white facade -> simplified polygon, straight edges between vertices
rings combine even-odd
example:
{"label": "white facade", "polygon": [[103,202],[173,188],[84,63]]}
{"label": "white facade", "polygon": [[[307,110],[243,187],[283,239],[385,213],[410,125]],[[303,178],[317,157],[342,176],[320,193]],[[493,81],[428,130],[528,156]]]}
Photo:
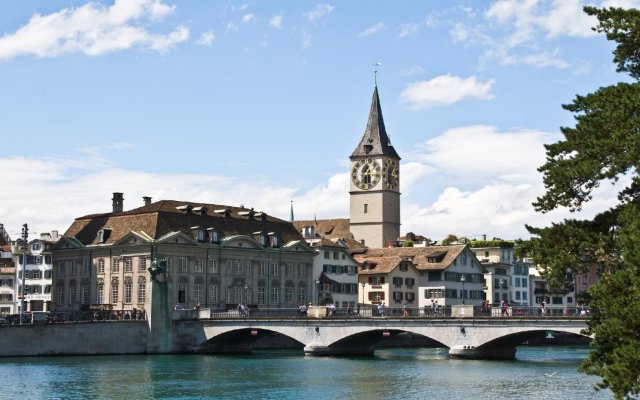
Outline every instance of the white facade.
{"label": "white facade", "polygon": [[314,282],[316,283],[315,292],[315,299],[320,305],[333,304],[338,308],[348,309],[349,307],[354,310],[358,299],[358,273],[357,263],[351,256],[345,246],[324,239],[312,245],[318,254],[314,257],[313,270]]}
{"label": "white facade", "polygon": [[15,311],[20,313],[21,307],[23,276],[24,273],[24,297],[25,307],[23,311],[51,311],[51,305],[52,272],[53,268],[52,257],[48,250],[53,243],[41,239],[37,239],[28,243],[26,257],[23,257],[22,241],[19,240],[13,243],[13,256],[16,267],[15,282],[16,304]]}

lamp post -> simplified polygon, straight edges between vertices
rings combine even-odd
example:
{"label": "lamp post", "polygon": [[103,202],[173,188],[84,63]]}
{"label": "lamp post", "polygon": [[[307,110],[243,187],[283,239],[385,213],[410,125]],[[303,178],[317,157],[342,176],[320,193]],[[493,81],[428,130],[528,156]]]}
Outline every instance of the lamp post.
{"label": "lamp post", "polygon": [[249,301],[248,300],[248,285],[246,284],[244,285],[245,297],[245,305],[248,305]]}
{"label": "lamp post", "polygon": [[316,306],[319,306],[320,298],[320,282],[319,278],[316,278],[315,282],[316,286],[317,295],[316,296]]}
{"label": "lamp post", "polygon": [[465,281],[465,277],[464,273],[463,273],[460,278],[462,283],[462,305],[466,304],[465,303],[465,292],[464,287]]}
{"label": "lamp post", "polygon": [[365,282],[361,282],[362,290],[362,304],[364,307],[364,289],[366,284]]}
{"label": "lamp post", "polygon": [[20,320],[19,324],[23,324],[23,315],[26,302],[25,301],[25,281],[26,267],[27,257],[26,252],[27,248],[28,226],[25,222],[22,229],[22,266],[21,289],[20,314],[19,318]]}
{"label": "lamp post", "polygon": [[504,279],[501,278],[499,281],[500,289],[500,299],[501,301],[504,300],[503,287],[504,289]]}

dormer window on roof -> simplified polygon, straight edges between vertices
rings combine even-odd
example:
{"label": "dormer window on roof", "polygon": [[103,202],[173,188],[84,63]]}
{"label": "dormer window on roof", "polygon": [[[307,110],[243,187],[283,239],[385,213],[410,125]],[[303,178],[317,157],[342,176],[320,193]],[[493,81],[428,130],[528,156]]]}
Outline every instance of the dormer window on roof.
{"label": "dormer window on roof", "polygon": [[193,209],[194,208],[190,205],[183,205],[181,206],[177,206],[176,209],[185,213],[186,214],[191,214]]}
{"label": "dormer window on roof", "polygon": [[207,240],[207,230],[203,227],[197,226],[193,226],[195,227],[191,227],[191,229],[194,235],[194,238],[199,242],[206,242]]}
{"label": "dormer window on roof", "polygon": [[267,214],[264,212],[257,212],[256,214],[255,212],[254,218],[258,219],[262,222],[265,222],[267,218]]}
{"label": "dormer window on roof", "polygon": [[270,232],[268,235],[270,240],[270,245],[273,247],[280,247],[282,244],[282,239],[279,234],[274,232]]}
{"label": "dormer window on roof", "polygon": [[238,215],[246,217],[249,219],[253,219],[255,214],[255,213],[252,208],[251,210],[243,211],[238,212]]}
{"label": "dormer window on roof", "polygon": [[269,244],[269,239],[267,234],[263,231],[253,232],[254,238],[261,246],[267,247]]}
{"label": "dormer window on roof", "polygon": [[210,242],[213,243],[219,243],[221,239],[222,235],[220,231],[216,228],[208,228],[207,231],[209,235]]}
{"label": "dormer window on roof", "polygon": [[199,207],[195,207],[192,209],[194,213],[196,213],[202,215],[206,215],[207,211],[207,208],[203,206],[197,206]]}
{"label": "dormer window on roof", "polygon": [[230,216],[230,210],[225,208],[226,209],[220,209],[214,210],[214,214],[215,213],[219,215],[223,215],[226,219],[227,218]]}
{"label": "dormer window on roof", "polygon": [[97,242],[100,243],[105,243],[108,239],[111,233],[111,229],[107,228],[103,228],[99,230],[98,229],[97,238]]}

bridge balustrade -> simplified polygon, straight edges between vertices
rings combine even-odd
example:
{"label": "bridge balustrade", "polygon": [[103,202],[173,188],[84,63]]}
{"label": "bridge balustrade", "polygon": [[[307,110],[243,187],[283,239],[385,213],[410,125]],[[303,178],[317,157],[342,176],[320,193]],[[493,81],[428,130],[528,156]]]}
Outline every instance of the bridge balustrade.
{"label": "bridge balustrade", "polygon": [[[427,307],[384,307],[382,316],[376,307],[363,307],[352,309],[339,308],[332,312],[323,312],[319,318],[335,318],[342,319],[365,318],[409,318],[414,319],[431,318],[540,318],[544,317],[557,318],[590,318],[592,310],[582,307],[547,307],[543,309],[539,307],[517,306],[510,306],[505,309],[498,307],[483,308],[479,306],[473,306],[473,317],[462,317],[452,315],[452,306],[442,306],[437,308]],[[174,311],[175,319],[225,319],[248,318],[266,319],[287,318],[317,318],[298,308],[261,308],[257,307],[243,312],[238,310],[214,309],[186,310]]]}

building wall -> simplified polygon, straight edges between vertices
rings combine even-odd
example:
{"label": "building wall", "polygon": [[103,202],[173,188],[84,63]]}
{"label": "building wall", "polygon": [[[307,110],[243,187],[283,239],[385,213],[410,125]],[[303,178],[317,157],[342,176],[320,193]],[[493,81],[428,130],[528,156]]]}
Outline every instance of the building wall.
{"label": "building wall", "polygon": [[[218,308],[234,307],[241,302],[262,308],[275,307],[296,307],[300,298],[309,303],[313,292],[311,271],[313,253],[288,251],[283,248],[263,248],[250,239],[239,239],[232,245],[223,246],[215,244],[200,243],[196,245],[173,243],[117,245],[111,246],[95,246],[79,249],[57,250],[54,255],[54,307],[56,311],[77,311],[100,305],[125,313],[135,308],[148,310],[151,294],[151,278],[147,269],[154,258],[167,260],[167,276],[169,303],[190,309],[200,302],[201,307]],[[76,266],[89,262],[90,267],[88,272]],[[130,284],[130,297],[127,291],[126,284]],[[83,295],[86,289],[89,294],[87,300]]]}
{"label": "building wall", "polygon": [[[329,298],[337,307],[343,308],[350,307],[354,308],[359,300],[358,299],[359,288],[357,274],[357,264],[349,254],[347,250],[335,247],[323,247],[317,247],[318,254],[314,257],[313,272],[313,280],[319,279],[323,271],[326,276],[340,284],[345,290],[336,293],[333,289],[332,284],[328,283],[321,285],[320,292],[320,298],[325,299]],[[337,273],[333,272],[332,266],[342,267],[342,273]]]}

